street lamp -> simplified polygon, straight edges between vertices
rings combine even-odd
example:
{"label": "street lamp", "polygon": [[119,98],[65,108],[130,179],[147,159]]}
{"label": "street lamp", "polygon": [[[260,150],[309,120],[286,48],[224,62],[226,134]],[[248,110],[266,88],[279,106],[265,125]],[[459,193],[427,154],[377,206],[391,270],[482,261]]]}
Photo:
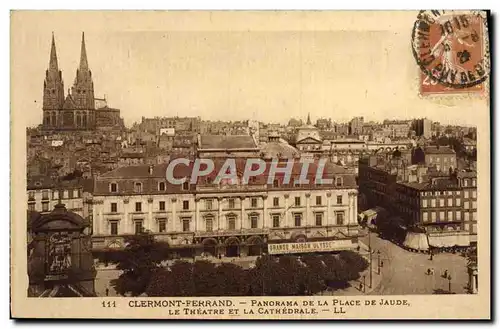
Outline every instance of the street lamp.
{"label": "street lamp", "polygon": [[378,259],[378,275],[380,275],[381,270],[381,266],[380,255],[380,253],[381,255],[380,250],[377,251]]}
{"label": "street lamp", "polygon": [[448,275],[448,278],[447,278],[449,282],[449,291],[451,294],[451,278],[452,280],[451,275]]}
{"label": "street lamp", "polygon": [[366,292],[366,275],[363,275],[363,292]]}
{"label": "street lamp", "polygon": [[369,265],[370,283],[370,288],[372,288],[372,255],[371,240],[371,236],[370,231],[368,228],[369,245]]}

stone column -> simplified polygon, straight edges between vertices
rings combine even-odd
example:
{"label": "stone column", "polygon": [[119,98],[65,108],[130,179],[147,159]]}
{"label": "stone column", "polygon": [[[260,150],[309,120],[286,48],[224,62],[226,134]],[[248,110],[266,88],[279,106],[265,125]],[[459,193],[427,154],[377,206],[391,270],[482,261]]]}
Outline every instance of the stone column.
{"label": "stone column", "polygon": [[[93,206],[94,211],[93,212],[93,218],[95,234],[99,235],[102,234],[106,234],[106,232],[102,232],[101,223],[103,223],[104,219],[103,217],[102,210],[103,207],[100,205],[97,207]],[[95,201],[96,204],[99,203],[103,202],[101,201]]]}
{"label": "stone column", "polygon": [[352,224],[355,225],[357,225],[358,221],[358,209],[357,198],[358,194],[356,190],[354,193],[353,191],[353,195],[354,213],[354,220]]}
{"label": "stone column", "polygon": [[347,223],[349,226],[353,222],[354,210],[353,194],[354,193],[350,192],[348,194],[348,210]]}
{"label": "stone column", "polygon": [[201,227],[204,227],[201,224],[200,211],[199,206],[200,200],[199,198],[195,198],[195,209],[194,230],[195,232],[199,231]]}
{"label": "stone column", "polygon": [[249,218],[245,218],[245,204],[246,197],[242,196],[243,197],[240,197],[241,208],[240,223],[239,228],[240,226],[240,230],[242,230],[248,226],[246,225],[244,225],[244,221],[248,219]]}
{"label": "stone column", "polygon": [[261,198],[263,198],[263,205],[262,218],[262,222],[261,227],[264,228],[268,227],[272,227],[272,223],[271,225],[268,220],[269,219],[267,207],[268,197],[268,195],[265,195]]}
{"label": "stone column", "polygon": [[326,197],[327,195],[327,202],[326,221],[326,225],[329,226],[333,225],[333,221],[332,218],[333,216],[331,206],[331,198],[332,194],[331,192],[327,192]]}
{"label": "stone column", "polygon": [[171,228],[173,232],[177,232],[178,231],[179,223],[177,223],[181,220],[177,217],[176,207],[177,203],[177,198],[173,198],[171,199],[172,205],[172,218],[171,223],[172,221]]}
{"label": "stone column", "polygon": [[222,197],[218,197],[217,199],[218,205],[217,226],[217,230],[219,231],[222,230],[221,224],[222,218]]}
{"label": "stone column", "polygon": [[285,212],[283,216],[284,227],[289,227],[289,210],[291,210],[287,208],[289,208],[288,201],[289,203],[289,194],[286,194],[284,195],[285,199]]}
{"label": "stone column", "polygon": [[153,231],[153,208],[153,199],[154,198],[150,197],[148,199],[148,214],[144,224],[144,229],[148,230]]}
{"label": "stone column", "polygon": [[126,234],[130,233],[129,230],[129,213],[128,209],[129,205],[129,199],[127,198],[125,198],[123,202],[124,203],[123,208],[123,214],[124,212],[123,219],[123,223],[120,223],[119,226],[119,233],[122,234]]}
{"label": "stone column", "polygon": [[309,215],[310,209],[310,199],[311,195],[310,193],[306,193],[305,195],[306,199],[306,205],[305,220],[305,227],[312,226],[310,221],[310,217],[312,216]]}

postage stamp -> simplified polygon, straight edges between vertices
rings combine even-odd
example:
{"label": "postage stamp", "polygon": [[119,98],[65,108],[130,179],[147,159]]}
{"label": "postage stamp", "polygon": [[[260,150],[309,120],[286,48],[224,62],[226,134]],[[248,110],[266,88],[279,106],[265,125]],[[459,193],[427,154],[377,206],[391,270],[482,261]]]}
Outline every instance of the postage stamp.
{"label": "postage stamp", "polygon": [[489,65],[487,27],[487,20],[483,13],[467,11],[428,10],[419,12],[412,33],[412,48],[415,59],[421,70],[420,77],[420,94],[425,95],[434,94],[473,93],[483,93],[485,89],[484,84],[488,77],[489,71]]}
{"label": "postage stamp", "polygon": [[[11,15],[11,316],[16,318],[209,319],[490,319],[490,100],[470,93],[488,92],[489,63],[486,16],[475,12],[410,11],[336,12],[304,11],[13,11]],[[428,94],[464,93],[461,97],[419,97],[419,91]]]}

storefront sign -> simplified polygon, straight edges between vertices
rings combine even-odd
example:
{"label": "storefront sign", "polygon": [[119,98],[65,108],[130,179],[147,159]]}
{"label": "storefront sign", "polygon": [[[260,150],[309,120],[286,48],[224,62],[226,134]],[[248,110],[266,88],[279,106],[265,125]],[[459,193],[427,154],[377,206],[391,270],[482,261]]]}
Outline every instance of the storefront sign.
{"label": "storefront sign", "polygon": [[297,243],[289,243],[273,244],[269,244],[268,247],[269,254],[286,254],[299,253],[320,252],[324,252],[341,250],[355,247],[351,240],[333,240],[331,241],[303,242]]}

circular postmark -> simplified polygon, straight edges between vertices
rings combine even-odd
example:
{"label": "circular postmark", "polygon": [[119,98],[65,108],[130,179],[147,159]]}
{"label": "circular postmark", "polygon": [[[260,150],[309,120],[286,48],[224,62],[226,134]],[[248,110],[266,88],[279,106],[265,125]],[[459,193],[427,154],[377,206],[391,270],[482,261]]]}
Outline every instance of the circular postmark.
{"label": "circular postmark", "polygon": [[487,22],[480,12],[471,12],[435,10],[427,10],[419,12],[412,31],[412,51],[416,61],[424,74],[437,83],[450,88],[468,88],[480,84],[486,80],[489,74],[489,55],[487,32]]}

